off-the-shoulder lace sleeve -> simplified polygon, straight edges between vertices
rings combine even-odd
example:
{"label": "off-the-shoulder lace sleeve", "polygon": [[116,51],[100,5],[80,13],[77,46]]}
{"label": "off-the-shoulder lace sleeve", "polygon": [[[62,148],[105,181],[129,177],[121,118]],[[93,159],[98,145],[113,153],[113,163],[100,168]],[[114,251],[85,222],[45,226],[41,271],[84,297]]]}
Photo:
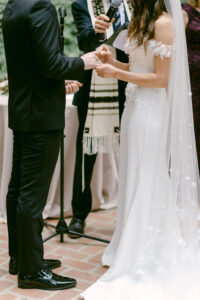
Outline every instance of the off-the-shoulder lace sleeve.
{"label": "off-the-shoulder lace sleeve", "polygon": [[166,58],[170,58],[172,55],[174,48],[174,46],[172,45],[166,45],[161,42],[159,42],[155,40],[150,40],[148,44],[150,48],[155,56],[159,56],[162,59]]}

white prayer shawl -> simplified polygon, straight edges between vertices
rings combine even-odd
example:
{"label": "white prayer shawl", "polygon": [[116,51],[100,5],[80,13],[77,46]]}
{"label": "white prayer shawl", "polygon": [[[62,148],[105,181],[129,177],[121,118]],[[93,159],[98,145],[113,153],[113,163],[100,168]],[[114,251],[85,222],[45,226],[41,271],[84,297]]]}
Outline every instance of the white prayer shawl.
{"label": "white prayer shawl", "polygon": [[[90,155],[97,153],[108,153],[117,152],[119,149],[119,137],[120,133],[119,126],[119,109],[118,80],[111,78],[99,78],[95,70],[92,72],[91,87],[89,98],[88,112],[85,127],[83,141],[83,152]],[[107,0],[87,0],[88,8],[91,18],[93,26],[98,15],[103,14],[108,10]],[[131,9],[130,0],[126,0],[124,3],[127,15],[130,21],[131,15]],[[114,33],[112,25],[107,32],[107,38],[108,38]],[[111,51],[114,57],[116,57],[116,53],[115,49],[110,47],[110,51]]]}

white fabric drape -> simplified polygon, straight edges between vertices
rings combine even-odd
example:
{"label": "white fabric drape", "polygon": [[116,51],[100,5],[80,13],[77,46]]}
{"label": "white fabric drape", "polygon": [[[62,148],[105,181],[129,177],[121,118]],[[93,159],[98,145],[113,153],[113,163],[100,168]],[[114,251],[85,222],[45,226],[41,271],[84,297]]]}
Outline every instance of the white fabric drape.
{"label": "white fabric drape", "polygon": [[[109,208],[115,206],[117,201],[118,179],[118,154],[105,154],[103,155],[98,155],[93,174],[92,183],[93,209],[102,208]],[[10,177],[12,162],[12,131],[7,127],[8,121],[7,97],[1,96],[0,99],[0,221],[6,221],[6,197],[9,179]],[[65,205],[65,216],[71,215],[71,208],[72,190],[75,159],[76,148],[75,150],[76,142],[76,138],[78,127],[77,107],[71,105],[69,98],[69,103],[66,108],[65,149],[65,189],[64,193]],[[52,181],[46,207],[44,211],[44,218],[51,217],[58,217],[60,212],[59,195],[59,179],[60,173],[59,160],[58,160]]]}

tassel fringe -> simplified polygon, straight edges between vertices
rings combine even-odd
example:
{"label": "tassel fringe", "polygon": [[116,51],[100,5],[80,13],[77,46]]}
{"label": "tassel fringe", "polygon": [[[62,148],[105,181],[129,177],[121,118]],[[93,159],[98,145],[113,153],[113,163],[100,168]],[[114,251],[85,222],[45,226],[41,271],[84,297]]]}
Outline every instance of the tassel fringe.
{"label": "tassel fringe", "polygon": [[90,155],[98,153],[109,153],[118,152],[119,150],[120,140],[120,136],[121,135],[117,134],[116,135],[100,137],[95,137],[85,136],[83,140],[83,149],[84,153]]}

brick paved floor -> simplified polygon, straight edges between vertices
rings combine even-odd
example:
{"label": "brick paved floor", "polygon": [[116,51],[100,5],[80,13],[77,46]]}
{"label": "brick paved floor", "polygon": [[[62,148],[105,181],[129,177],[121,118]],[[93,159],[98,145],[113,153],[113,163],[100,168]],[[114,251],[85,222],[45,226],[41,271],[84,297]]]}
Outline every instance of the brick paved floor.
{"label": "brick paved floor", "polygon": [[[45,258],[59,258],[62,262],[62,266],[54,271],[64,275],[74,277],[77,279],[78,283],[75,289],[61,291],[57,291],[27,290],[17,289],[16,276],[10,275],[8,273],[8,260],[9,260],[7,252],[7,230],[5,224],[0,224],[0,300],[28,300],[37,299],[66,300],[79,299],[78,295],[100,277],[106,270],[106,269],[101,266],[100,259],[105,248],[105,244],[98,242],[82,238],[77,240],[72,240],[65,236],[65,242],[61,244],[58,237],[56,237],[45,243]],[[112,210],[100,211],[91,213],[87,219],[86,230],[87,234],[110,240],[114,229],[115,221],[115,209],[110,209]],[[45,228],[44,231],[44,237],[48,236],[53,231]],[[51,224],[56,224],[57,220],[50,220]],[[67,223],[69,223],[69,219],[67,219]]]}

